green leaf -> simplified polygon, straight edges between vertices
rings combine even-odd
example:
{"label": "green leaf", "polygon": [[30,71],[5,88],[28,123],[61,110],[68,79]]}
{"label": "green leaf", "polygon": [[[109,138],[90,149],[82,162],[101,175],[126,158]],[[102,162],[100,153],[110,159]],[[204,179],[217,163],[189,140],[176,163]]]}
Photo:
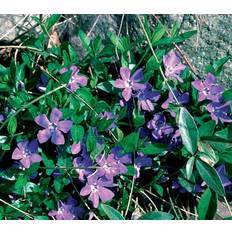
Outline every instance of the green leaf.
{"label": "green leaf", "polygon": [[84,48],[89,52],[91,52],[90,43],[91,41],[89,37],[87,37],[87,36],[81,29],[79,32],[79,37],[81,41]]}
{"label": "green leaf", "polygon": [[42,152],[42,155],[41,156],[45,166],[47,169],[46,168],[46,173],[47,175],[51,175],[53,172],[55,168],[55,165],[53,161],[51,160],[53,159],[48,158],[46,154]]}
{"label": "green leaf", "polygon": [[73,125],[71,129],[71,135],[74,142],[75,143],[77,143],[83,138],[84,134],[84,128],[82,126],[78,125]]}
{"label": "green leaf", "polygon": [[200,137],[205,136],[212,136],[214,132],[216,124],[216,122],[212,120],[211,120],[207,122],[206,122],[202,125],[199,127],[199,135]]}
{"label": "green leaf", "polygon": [[220,158],[221,159],[227,163],[232,164],[232,148],[229,148],[223,151],[224,152],[219,152],[218,154]]}
{"label": "green leaf", "polygon": [[198,213],[199,219],[204,220],[209,220],[213,219],[217,209],[217,205],[218,197],[216,193],[209,188],[208,187],[202,195],[198,203],[197,209]]}
{"label": "green leaf", "polygon": [[49,31],[59,20],[61,15],[59,14],[52,14],[46,21],[44,25],[45,25],[46,29]]}
{"label": "green leaf", "polygon": [[126,136],[123,140],[121,144],[122,145],[125,152],[133,152],[137,149],[137,145],[139,137],[137,133],[131,133],[130,135]]}
{"label": "green leaf", "polygon": [[194,154],[195,153],[197,149],[197,145],[199,140],[199,133],[197,127],[193,118],[189,112],[188,111],[188,110],[182,107],[180,108],[179,123],[179,128],[181,135],[182,141],[186,149],[192,154]]}
{"label": "green leaf", "polygon": [[97,140],[92,128],[90,127],[88,131],[87,139],[86,144],[88,153],[89,152],[94,151],[96,147],[96,144]]}
{"label": "green leaf", "polygon": [[222,93],[224,101],[231,101],[232,99],[232,89],[230,89],[226,90],[223,94]]}
{"label": "green leaf", "polygon": [[141,149],[141,152],[147,155],[157,155],[167,150],[167,146],[166,144],[158,143],[153,143],[146,146],[146,147]]}
{"label": "green leaf", "polygon": [[220,59],[213,64],[213,68],[214,68],[216,76],[217,75],[219,75],[222,70],[223,67],[226,62],[232,58],[229,56],[225,56],[227,57],[224,57]]}
{"label": "green leaf", "polygon": [[17,121],[16,117],[12,116],[14,117],[11,117],[8,123],[7,128],[8,132],[12,135],[16,132],[17,126]]}
{"label": "green leaf", "polygon": [[10,90],[9,86],[5,84],[0,83],[0,92],[9,92]]}
{"label": "green leaf", "polygon": [[120,213],[120,212],[110,206],[105,204],[101,204],[100,206],[102,210],[103,210],[110,220],[125,220],[125,219]]}
{"label": "green leaf", "polygon": [[156,212],[149,212],[145,214],[138,218],[138,220],[171,220],[175,217],[172,214],[164,212],[159,212],[160,211]]}
{"label": "green leaf", "polygon": [[186,173],[187,179],[191,179],[190,178],[192,174],[194,164],[195,160],[195,157],[193,156],[189,158],[186,164]]}
{"label": "green leaf", "polygon": [[225,195],[225,191],[222,183],[219,176],[218,175],[215,169],[208,164],[198,159],[196,161],[196,167],[199,174],[203,180],[207,183],[209,187],[221,196],[223,196]]}

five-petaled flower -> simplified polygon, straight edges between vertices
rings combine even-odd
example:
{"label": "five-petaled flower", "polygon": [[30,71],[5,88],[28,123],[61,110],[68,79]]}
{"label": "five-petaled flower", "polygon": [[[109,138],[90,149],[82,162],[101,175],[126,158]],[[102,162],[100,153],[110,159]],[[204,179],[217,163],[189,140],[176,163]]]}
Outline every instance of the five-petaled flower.
{"label": "five-petaled flower", "polygon": [[65,68],[63,68],[60,70],[60,74],[62,74],[70,70],[72,71],[71,76],[71,77],[67,86],[68,89],[72,92],[76,91],[78,89],[87,85],[87,81],[88,81],[87,77],[85,75],[79,74],[80,69],[76,66],[75,65],[71,65],[69,69]]}
{"label": "five-petaled flower", "polygon": [[167,123],[166,120],[165,116],[161,114],[156,114],[152,117],[154,118],[148,122],[147,125],[148,128],[153,130],[152,132],[152,136],[157,140],[162,139],[166,136],[171,134],[174,130],[172,126]]}
{"label": "five-petaled flower", "polygon": [[138,99],[138,104],[139,110],[152,111],[154,110],[154,107],[153,102],[154,102],[158,101],[160,97],[160,93],[157,91],[152,91],[152,87],[151,85],[147,83],[145,86],[145,89],[140,89],[136,95]]}
{"label": "five-petaled flower", "polygon": [[46,115],[44,114],[40,115],[35,118],[35,121],[37,124],[45,129],[39,131],[37,136],[39,143],[43,143],[47,142],[50,138],[52,143],[57,145],[61,145],[65,143],[65,141],[64,137],[62,133],[68,133],[72,126],[73,122],[70,120],[65,120],[59,121],[61,120],[63,116],[62,112],[58,109],[54,108],[51,113],[50,118],[50,122],[48,119]]}
{"label": "five-petaled flower", "polygon": [[70,196],[65,204],[63,201],[59,201],[58,204],[58,208],[57,210],[53,210],[48,213],[49,216],[53,216],[54,217],[58,220],[73,220],[81,218],[83,216],[84,210],[80,207],[76,206],[77,203],[76,200],[71,197]]}
{"label": "five-petaled flower", "polygon": [[209,72],[204,81],[198,80],[193,81],[192,83],[193,87],[199,91],[198,100],[198,101],[202,101],[206,99],[210,100],[214,102],[220,102],[220,101],[222,98],[222,94],[224,90],[224,87],[218,84],[217,81],[216,77],[210,73]]}
{"label": "five-petaled flower", "polygon": [[89,195],[88,199],[91,201],[92,201],[94,207],[97,208],[99,204],[99,199],[104,203],[111,200],[114,196],[114,193],[106,187],[113,187],[113,185],[112,181],[105,181],[101,178],[98,178],[98,177],[95,173],[89,176],[88,176],[86,185],[81,189],[80,194],[81,196],[85,196]]}
{"label": "five-petaled flower", "polygon": [[231,112],[230,106],[230,102],[222,103],[214,102],[212,102],[207,105],[207,109],[211,114],[211,118],[216,121],[217,124],[219,120],[222,122],[226,122],[231,123],[232,121],[232,120],[227,114]]}
{"label": "five-petaled flower", "polygon": [[30,142],[28,141],[22,141],[17,144],[17,149],[16,147],[12,155],[12,159],[17,160],[19,160],[22,165],[26,168],[28,168],[32,165],[31,164],[39,162],[42,160],[40,155],[38,153],[38,144],[37,140],[34,140]]}
{"label": "five-petaled flower", "polygon": [[169,78],[174,78],[180,82],[183,83],[183,81],[180,77],[181,72],[185,69],[186,66],[185,65],[181,63],[180,57],[172,50],[168,54],[164,55],[163,60],[164,65],[165,69],[165,76]]}
{"label": "five-petaled flower", "polygon": [[121,79],[116,79],[114,83],[114,87],[118,88],[123,89],[122,93],[123,99],[124,97],[125,101],[129,101],[131,98],[132,94],[132,90],[139,91],[137,90],[141,90],[145,88],[145,85],[141,83],[137,83],[143,80],[144,78],[142,71],[142,69],[138,69],[131,77],[131,72],[129,68],[121,67],[120,70]]}

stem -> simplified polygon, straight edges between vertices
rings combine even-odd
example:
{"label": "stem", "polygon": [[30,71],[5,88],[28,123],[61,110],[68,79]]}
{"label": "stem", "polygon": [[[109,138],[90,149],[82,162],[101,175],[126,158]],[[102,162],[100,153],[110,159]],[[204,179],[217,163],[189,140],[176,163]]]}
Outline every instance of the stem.
{"label": "stem", "polygon": [[232,211],[230,206],[228,202],[226,197],[224,197],[224,202],[225,200],[226,205],[231,216],[232,216]]}
{"label": "stem", "polygon": [[66,85],[65,83],[64,85],[62,85],[45,94],[40,96],[40,97],[37,98],[28,103],[23,106],[12,115],[4,121],[4,122],[0,128],[0,132],[2,129],[7,123],[11,118],[17,115],[25,109],[31,105],[37,102],[45,97],[48,97],[46,96],[50,95],[55,92],[67,86]]}
{"label": "stem", "polygon": [[157,212],[158,211],[159,211],[157,207],[150,197],[143,191],[141,191],[141,192],[151,203]]}
{"label": "stem", "polygon": [[16,207],[1,199],[0,198],[0,202],[1,202],[14,209],[20,212],[26,216],[27,217],[33,220],[34,219],[33,216],[26,212]]}
{"label": "stem", "polygon": [[132,184],[131,189],[129,196],[127,207],[125,213],[125,219],[128,213],[131,201],[134,187],[135,180],[135,176],[133,176]]}
{"label": "stem", "polygon": [[[161,64],[160,63],[157,56],[156,55],[151,43],[151,42],[146,31],[141,19],[140,16],[137,15],[139,21],[141,25],[142,29],[143,30],[146,37],[147,41],[149,45],[153,55],[157,62],[157,63]],[[168,83],[167,79],[160,65],[159,64],[159,69],[164,80],[164,81],[168,87],[174,98],[176,102],[179,106],[181,105],[174,93],[171,87]]]}

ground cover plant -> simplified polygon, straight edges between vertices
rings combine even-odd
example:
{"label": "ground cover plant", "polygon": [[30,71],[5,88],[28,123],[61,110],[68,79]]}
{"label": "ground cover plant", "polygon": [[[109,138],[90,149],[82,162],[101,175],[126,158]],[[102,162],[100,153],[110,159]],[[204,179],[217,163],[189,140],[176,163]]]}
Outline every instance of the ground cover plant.
{"label": "ground cover plant", "polygon": [[[194,31],[182,32],[178,22],[170,30],[158,20],[151,24],[149,16],[137,16],[138,35],[135,39],[127,35],[108,33],[107,43],[103,43],[100,35],[92,39],[80,28],[78,35],[86,54],[81,57],[68,41],[60,41],[55,26],[64,20],[63,15],[51,15],[45,21],[33,16],[40,30],[37,36],[29,33],[25,34],[21,44],[1,44],[0,88],[0,219],[47,219],[65,220],[88,219],[134,220],[189,219],[231,219],[232,213],[230,204],[232,183],[230,179],[232,175],[232,118],[231,111],[232,89],[225,89],[218,80],[223,66],[231,57],[222,57],[202,70],[195,71],[188,59],[178,45],[197,33]],[[217,214],[218,204],[226,206],[228,216],[222,217]]]}

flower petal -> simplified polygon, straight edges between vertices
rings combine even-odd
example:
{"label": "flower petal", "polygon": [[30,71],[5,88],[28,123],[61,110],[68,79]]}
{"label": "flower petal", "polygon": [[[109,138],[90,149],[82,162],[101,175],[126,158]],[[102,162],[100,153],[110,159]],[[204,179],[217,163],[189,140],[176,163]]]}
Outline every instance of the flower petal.
{"label": "flower petal", "polygon": [[58,123],[61,119],[63,115],[61,111],[59,109],[55,108],[54,108],[51,113],[50,117],[50,121],[54,123]]}
{"label": "flower petal", "polygon": [[22,159],[21,158],[20,162],[25,168],[29,168],[30,166],[30,162],[29,157],[26,157]]}
{"label": "flower petal", "polygon": [[94,207],[97,208],[99,204],[99,195],[96,193],[91,193],[88,199],[91,201],[92,201]]}
{"label": "flower petal", "polygon": [[107,202],[108,201],[112,200],[113,196],[114,198],[114,193],[110,190],[104,187],[100,187],[98,192],[99,196],[103,203]]}
{"label": "flower petal", "polygon": [[71,153],[74,154],[78,154],[81,150],[81,143],[80,142],[78,143],[74,143],[71,147]]}
{"label": "flower petal", "polygon": [[127,80],[130,79],[131,72],[129,68],[123,67],[120,68],[120,73],[121,77],[123,80]]}
{"label": "flower petal", "polygon": [[29,157],[31,163],[36,163],[41,161],[42,160],[41,156],[35,153],[33,155],[32,153]]}
{"label": "flower petal", "polygon": [[137,71],[132,75],[131,80],[135,82],[137,82],[143,80],[144,78],[143,74],[142,69],[137,69],[139,70],[135,70]]}
{"label": "flower petal", "polygon": [[50,138],[51,137],[51,133],[50,129],[43,129],[45,130],[40,130],[37,135],[37,136],[39,143],[43,143],[47,142]]}
{"label": "flower petal", "polygon": [[40,115],[35,118],[35,122],[40,126],[44,128],[48,128],[50,123],[50,122],[45,114],[41,114],[43,115]]}
{"label": "flower petal", "polygon": [[15,148],[15,149],[12,155],[12,159],[17,160],[19,160],[23,158],[23,154],[21,150],[19,148]]}
{"label": "flower petal", "polygon": [[121,79],[116,79],[114,83],[114,87],[117,88],[125,88],[125,82]]}
{"label": "flower petal", "polygon": [[80,194],[82,196],[86,196],[90,194],[91,192],[91,190],[90,185],[87,184],[81,189]]}
{"label": "flower petal", "polygon": [[65,133],[68,133],[70,130],[73,124],[74,123],[70,120],[65,120],[58,122],[57,127],[58,129]]}
{"label": "flower petal", "polygon": [[61,131],[57,130],[56,130],[53,132],[52,133],[51,137],[52,135],[51,142],[54,144],[58,145],[62,145],[66,142],[65,141],[64,137]]}
{"label": "flower petal", "polygon": [[38,151],[38,143],[36,139],[32,141],[31,141],[28,147],[30,152],[33,153],[37,153]]}
{"label": "flower petal", "polygon": [[125,101],[129,101],[131,97],[132,93],[132,92],[131,88],[126,88],[122,91],[122,95],[125,100]]}

